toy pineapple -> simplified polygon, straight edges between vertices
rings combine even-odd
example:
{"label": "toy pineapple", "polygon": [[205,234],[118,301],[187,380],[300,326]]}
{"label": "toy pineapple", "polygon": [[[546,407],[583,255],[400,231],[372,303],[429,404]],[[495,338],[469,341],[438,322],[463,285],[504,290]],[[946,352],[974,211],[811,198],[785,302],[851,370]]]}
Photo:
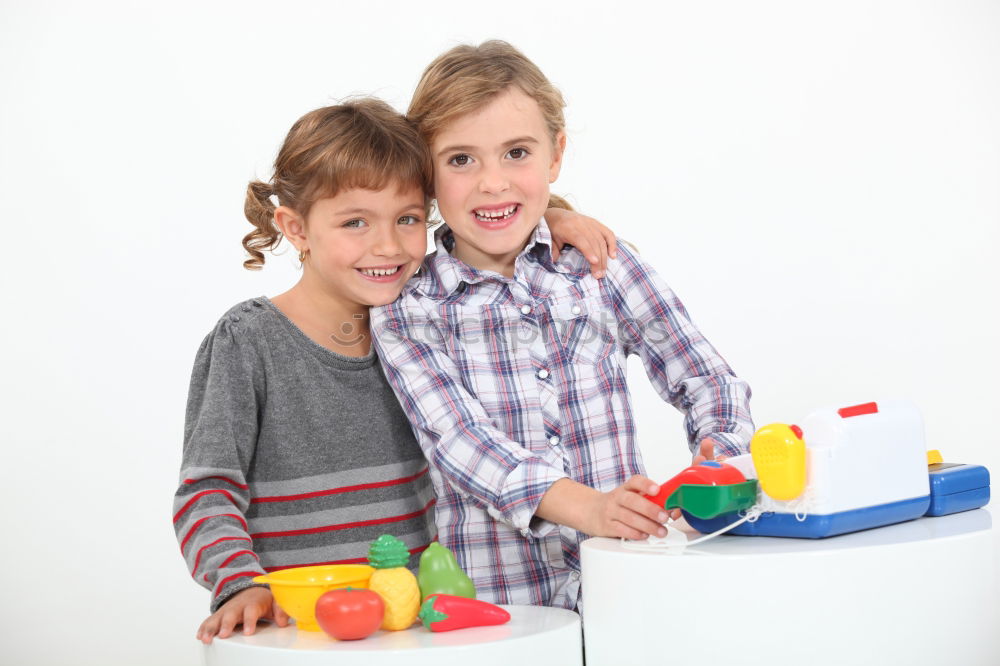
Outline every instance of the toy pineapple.
{"label": "toy pineapple", "polygon": [[377,570],[370,576],[369,589],[378,593],[385,603],[385,611],[382,628],[386,630],[403,630],[412,625],[417,617],[420,605],[420,593],[417,579],[406,567],[409,557],[409,552],[403,542],[390,535],[382,535],[371,544],[368,555],[369,564]]}

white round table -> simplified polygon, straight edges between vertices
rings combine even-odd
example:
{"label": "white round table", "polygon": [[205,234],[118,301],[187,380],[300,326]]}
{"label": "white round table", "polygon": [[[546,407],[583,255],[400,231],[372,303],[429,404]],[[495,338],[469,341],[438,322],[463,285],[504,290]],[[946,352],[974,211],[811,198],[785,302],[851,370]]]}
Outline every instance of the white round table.
{"label": "white round table", "polygon": [[981,509],[937,518],[928,518],[821,540],[724,536],[669,554],[626,550],[617,539],[589,539],[582,544],[583,616],[587,666],[634,664],[718,664],[782,666],[904,665],[908,666],[949,664],[995,666],[1000,664],[1000,544],[988,510]]}
{"label": "white round table", "polygon": [[322,664],[378,666],[390,664],[412,666],[485,666],[489,664],[537,663],[583,666],[580,616],[565,609],[527,606],[504,606],[511,614],[511,621],[504,625],[433,633],[418,625],[399,632],[380,631],[365,639],[357,641],[338,641],[321,632],[298,631],[293,625],[283,628],[272,625],[261,626],[253,636],[238,634],[226,639],[217,639],[204,649],[205,663],[209,666],[290,666]]}

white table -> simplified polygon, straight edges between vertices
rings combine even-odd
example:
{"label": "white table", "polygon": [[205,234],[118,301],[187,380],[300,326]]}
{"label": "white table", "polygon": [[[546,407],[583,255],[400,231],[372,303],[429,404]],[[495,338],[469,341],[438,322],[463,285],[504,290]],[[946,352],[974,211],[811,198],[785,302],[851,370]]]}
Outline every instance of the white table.
{"label": "white table", "polygon": [[397,632],[380,631],[365,639],[357,641],[337,641],[320,632],[299,631],[293,625],[285,628],[267,624],[251,636],[235,635],[226,639],[217,639],[203,650],[207,666],[291,666],[320,664],[379,666],[386,664],[412,666],[486,666],[490,664],[518,664],[539,663],[555,665],[582,666],[581,620],[576,613],[562,609],[526,606],[504,606],[511,614],[511,621],[504,625],[434,633],[419,625]]}
{"label": "white table", "polygon": [[981,509],[948,516],[929,518],[821,540],[723,536],[672,554],[634,552],[612,539],[589,539],[582,544],[582,578],[587,666],[656,663],[713,665],[820,666],[868,665],[1000,665],[1000,545],[988,510]]}

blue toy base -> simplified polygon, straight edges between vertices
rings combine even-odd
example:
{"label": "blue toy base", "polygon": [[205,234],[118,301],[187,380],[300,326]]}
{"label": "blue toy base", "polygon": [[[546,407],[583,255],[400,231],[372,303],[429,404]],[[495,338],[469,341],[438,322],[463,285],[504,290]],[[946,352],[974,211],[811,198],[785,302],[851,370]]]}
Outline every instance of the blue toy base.
{"label": "blue toy base", "polygon": [[[915,519],[925,515],[930,505],[930,495],[890,503],[826,515],[808,515],[801,521],[792,514],[765,512],[754,522],[746,522],[730,530],[727,534],[750,536],[762,536],[804,538],[823,538],[887,525]],[[732,513],[718,516],[711,519],[700,519],[689,514],[685,510],[684,515],[689,525],[703,533],[715,532],[738,520],[740,514]]]}
{"label": "blue toy base", "polygon": [[988,470],[984,466],[947,463],[939,463],[929,466],[930,491],[931,503],[926,515],[931,516],[941,516],[974,509],[984,506],[990,501],[990,479]]}
{"label": "blue toy base", "polygon": [[936,517],[979,508],[990,502],[990,488],[988,486],[946,495],[932,495],[932,500],[926,515]]}

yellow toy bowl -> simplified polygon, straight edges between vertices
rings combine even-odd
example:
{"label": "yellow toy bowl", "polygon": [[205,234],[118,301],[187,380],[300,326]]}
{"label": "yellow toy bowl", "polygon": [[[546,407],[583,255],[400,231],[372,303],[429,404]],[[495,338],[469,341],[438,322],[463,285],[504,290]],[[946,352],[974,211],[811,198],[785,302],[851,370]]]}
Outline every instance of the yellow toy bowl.
{"label": "yellow toy bowl", "polygon": [[294,619],[299,629],[309,631],[321,631],[315,617],[315,606],[320,596],[329,590],[348,587],[359,588],[368,588],[369,581],[374,569],[368,565],[358,564],[338,564],[290,568],[255,577],[253,582],[268,584],[277,603],[288,615]]}

